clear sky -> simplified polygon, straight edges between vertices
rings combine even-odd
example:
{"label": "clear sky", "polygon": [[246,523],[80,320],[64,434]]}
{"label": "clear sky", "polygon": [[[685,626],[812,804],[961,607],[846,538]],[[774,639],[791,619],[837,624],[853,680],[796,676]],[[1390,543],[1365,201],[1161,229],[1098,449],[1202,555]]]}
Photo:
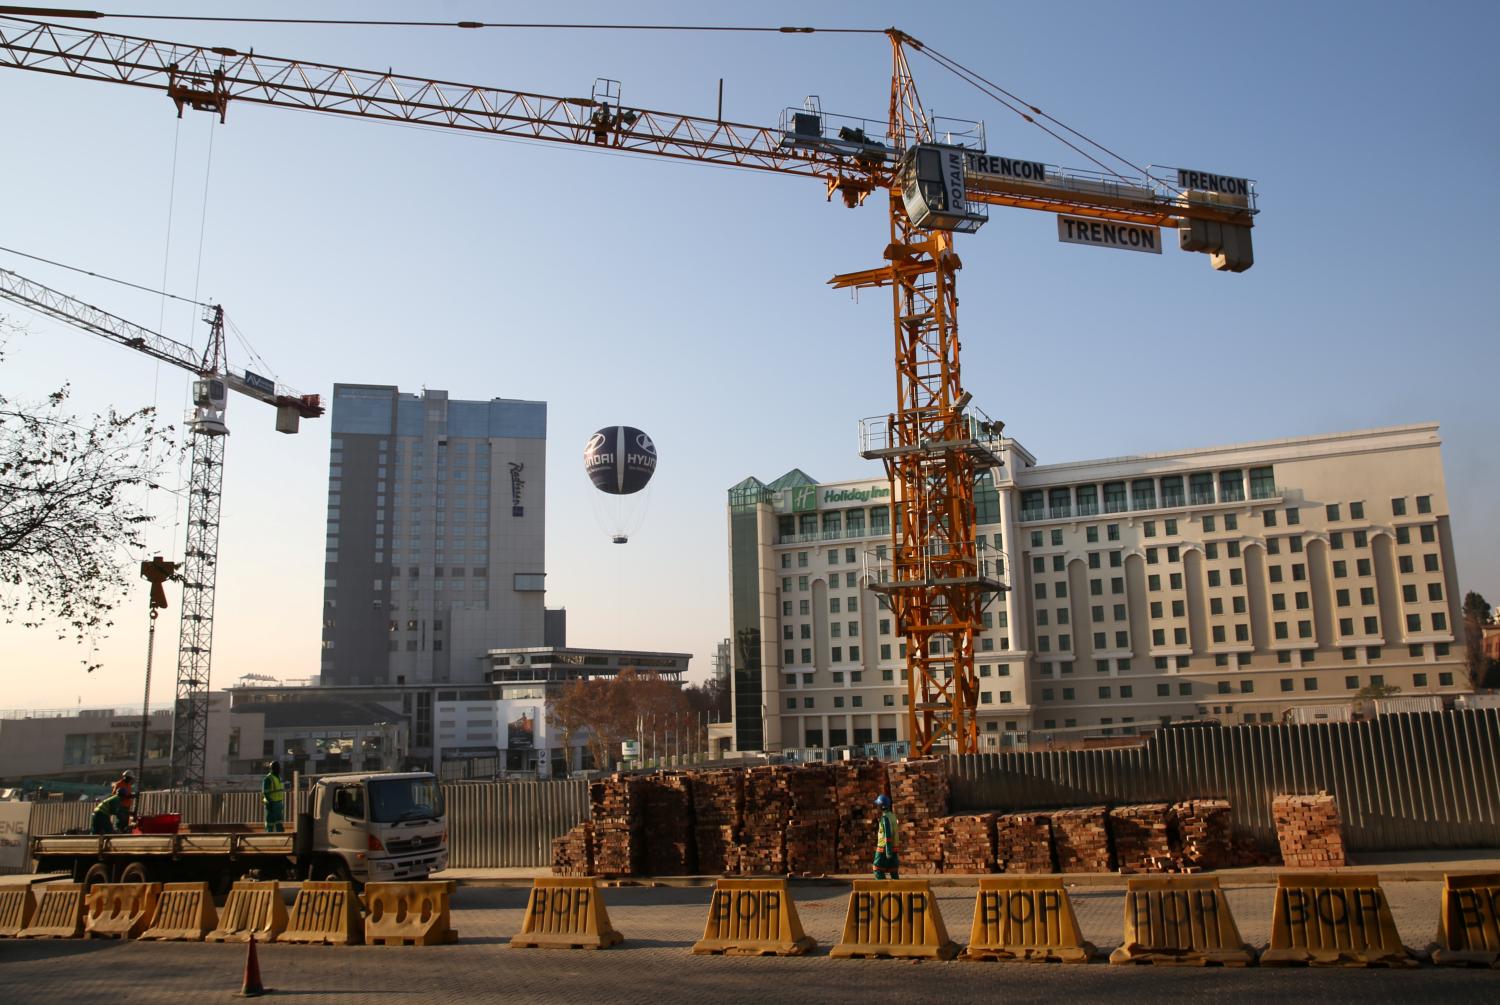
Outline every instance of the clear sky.
{"label": "clear sky", "polygon": [[[456,398],[510,397],[548,401],[548,606],[567,608],[572,645],[690,651],[701,675],[728,629],[725,489],[750,474],[768,481],[797,466],[823,481],[882,475],[857,455],[857,420],[891,410],[894,392],[888,293],[852,299],[823,285],[832,274],[878,265],[886,239],[884,207],[827,204],[817,181],[232,104],[225,126],[201,112],[178,119],[162,93],[0,69],[2,245],[218,303],[285,383],[326,394],[336,380],[446,389]],[[120,12],[512,20],[884,27],[893,24],[1139,163],[1187,166],[1257,179],[1261,198],[1253,271],[1220,275],[1197,253],[1132,254],[1060,244],[1050,215],[998,208],[980,234],[960,240],[964,384],[1043,463],[1433,420],[1440,421],[1461,584],[1500,602],[1495,352],[1497,176],[1498,10],[1493,3],[1068,4],[956,3],[217,3],[121,0]],[[884,36],[406,29],[102,21],[100,29],[559,95],[587,95],[596,76],[622,80],[626,105],[712,116],[722,77],[726,119],[774,126],[782,109],[817,93],[825,111],[882,119],[888,102],[890,51]],[[246,672],[305,678],[318,666],[328,433],[316,420],[294,438],[273,432],[271,409],[241,397],[230,404],[213,682],[225,686]],[[71,329],[0,307],[32,331],[11,341],[0,374],[7,395],[36,398],[71,380],[78,411],[151,404],[181,414],[188,375]],[[102,647],[105,669],[85,676],[75,647],[42,632],[0,627],[5,708],[138,703],[145,645],[144,587]],[[648,430],[662,456],[646,524],[627,547],[613,545],[597,525],[580,455],[589,432],[619,422]],[[938,114],[986,121],[990,151],[1083,168],[1082,159],[919,54],[911,61],[924,102]],[[0,253],[0,264],[197,345],[207,331],[186,307]],[[176,598],[157,652],[154,703],[170,699],[176,636]],[[152,548],[176,557],[183,534],[164,495]]]}

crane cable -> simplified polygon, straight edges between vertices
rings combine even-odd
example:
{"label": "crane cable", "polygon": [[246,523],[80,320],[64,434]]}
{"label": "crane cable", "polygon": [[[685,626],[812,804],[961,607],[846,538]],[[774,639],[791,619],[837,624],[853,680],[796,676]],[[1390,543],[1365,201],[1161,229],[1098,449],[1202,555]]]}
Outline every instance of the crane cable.
{"label": "crane cable", "polygon": [[1107,172],[1126,181],[1131,180],[1038,121],[1037,116],[1050,122],[1137,172],[1140,176],[1167,188],[1167,183],[1153,175],[1149,171],[1014,94],[940,52],[924,45],[918,51],[927,55],[941,66],[963,79],[1033,125],[1057,139]]}
{"label": "crane cable", "polygon": [[[160,286],[164,290],[167,284],[171,245],[173,216],[175,207],[175,190],[182,119],[178,118],[175,125],[169,181],[168,202],[164,239],[162,276]],[[159,413],[159,393],[161,360],[157,359],[153,371],[152,407],[153,415]],[[158,333],[164,328],[167,303],[166,295],[159,294],[159,308]],[[147,491],[144,506],[144,514],[149,522],[151,516],[152,493]],[[148,441],[145,448],[146,469],[152,470],[152,443]],[[149,670],[150,658],[148,654],[147,691],[147,700],[149,703]]]}
{"label": "crane cable", "polygon": [[804,26],[758,26],[546,23],[508,22],[301,18],[155,14],[125,14],[77,9],[41,8],[22,6],[0,5],[0,16],[135,20],[333,26],[445,28],[474,29],[559,29],[724,32],[802,34],[824,33],[835,34],[886,34],[887,29],[871,28],[819,28]]}

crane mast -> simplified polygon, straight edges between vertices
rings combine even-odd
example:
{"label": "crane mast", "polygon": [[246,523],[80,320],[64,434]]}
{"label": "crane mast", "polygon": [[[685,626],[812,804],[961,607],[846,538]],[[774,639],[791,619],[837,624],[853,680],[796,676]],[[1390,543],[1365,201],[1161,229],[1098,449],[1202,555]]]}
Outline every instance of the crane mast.
{"label": "crane mast", "polygon": [[871,587],[884,596],[905,639],[909,737],[914,755],[947,748],[963,754],[978,751],[974,643],[987,604],[1005,590],[1002,557],[976,537],[975,479],[999,466],[993,423],[977,421],[961,381],[954,232],[973,233],[994,205],[1138,226],[1177,227],[1183,250],[1210,254],[1216,270],[1238,272],[1251,268],[1250,232],[1256,212],[1252,182],[1201,172],[1179,170],[1175,186],[1149,175],[1140,180],[1067,171],[1028,161],[1019,172],[975,150],[935,141],[907,61],[907,49],[921,50],[921,43],[895,28],[887,31],[894,59],[885,144],[870,142],[858,128],[825,137],[816,115],[796,115],[776,129],[624,107],[609,87],[586,98],[565,98],[242,53],[232,48],[197,46],[94,32],[8,17],[0,19],[0,65],[163,90],[178,107],[216,112],[223,121],[231,100],[630,152],[819,178],[851,208],[879,188],[889,192],[889,242],[883,265],[831,278],[834,289],[891,288],[897,404],[875,436],[862,432],[862,455],[884,463],[896,509],[888,557],[876,550]]}
{"label": "crane mast", "polygon": [[147,329],[8,270],[0,269],[0,296],[39,313],[194,373],[191,454],[184,561],[177,567],[183,587],[170,760],[173,787],[199,789],[205,781],[210,680],[224,454],[228,430],[224,422],[227,392],[230,388],[278,407],[277,429],[295,433],[298,419],[323,414],[318,395],[302,395],[253,374],[228,375],[224,334],[225,316],[222,306],[209,306],[204,320],[210,328],[208,344],[201,353],[186,344]]}

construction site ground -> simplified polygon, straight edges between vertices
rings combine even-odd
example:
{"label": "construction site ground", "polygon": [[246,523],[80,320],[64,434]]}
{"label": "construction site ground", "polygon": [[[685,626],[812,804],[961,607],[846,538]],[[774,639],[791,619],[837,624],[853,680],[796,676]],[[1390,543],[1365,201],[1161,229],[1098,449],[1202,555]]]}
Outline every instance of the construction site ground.
{"label": "construction site ground", "polygon": [[[688,950],[703,932],[711,890],[685,881],[609,888],[604,895],[613,926],[625,936],[624,944],[604,951],[514,950],[507,943],[521,928],[531,870],[465,870],[454,899],[453,922],[461,941],[439,947],[262,946],[258,954],[265,985],[286,1001],[365,1001],[382,1003],[513,1002],[753,1002],[794,998],[814,1002],[942,1001],[947,1002],[1042,1001],[1070,995],[1159,1004],[1163,997],[1212,996],[1246,1000],[1283,996],[1326,1003],[1431,1000],[1490,1003],[1500,999],[1500,971],[1443,969],[1426,966],[1412,971],[1284,968],[1167,968],[1146,966],[912,962],[831,959],[827,951],[840,938],[850,889],[836,880],[794,883],[795,904],[807,933],[819,942],[811,956],[796,958],[693,956]],[[106,1000],[115,1003],[228,1002],[241,985],[245,946],[180,943],[0,940],[0,999],[8,1003]],[[1500,852],[1488,851],[1368,856],[1366,866],[1380,872],[1404,944],[1420,951],[1436,932],[1442,872],[1500,869]],[[1124,876],[1070,877],[1071,898],[1085,938],[1106,954],[1122,941]],[[1258,949],[1268,942],[1275,870],[1230,870],[1226,896],[1245,940]],[[934,877],[937,897],[950,937],[966,943],[974,902],[973,877]]]}

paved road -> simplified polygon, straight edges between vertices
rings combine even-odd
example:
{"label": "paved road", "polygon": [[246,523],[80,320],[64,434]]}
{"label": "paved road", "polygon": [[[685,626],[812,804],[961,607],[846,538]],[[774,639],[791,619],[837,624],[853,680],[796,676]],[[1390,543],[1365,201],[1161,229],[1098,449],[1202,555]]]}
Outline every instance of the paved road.
{"label": "paved road", "polygon": [[[526,893],[520,889],[459,889],[453,918],[463,941],[453,946],[423,948],[266,946],[259,952],[264,981],[288,1002],[368,1001],[379,1003],[517,1002],[642,1003],[692,1002],[698,1005],[792,999],[816,1003],[942,1000],[946,1003],[1054,1001],[1061,995],[1151,1003],[1197,995],[1246,1000],[1284,996],[1323,1005],[1428,999],[1492,1004],[1500,999],[1500,972],[1425,968],[1416,971],[1176,968],[835,960],[826,955],[841,933],[848,888],[807,886],[796,888],[797,907],[807,932],[820,942],[814,956],[789,959],[691,956],[686,950],[703,932],[709,889],[623,888],[605,891],[611,919],[627,940],[623,946],[603,952],[508,949],[507,942],[520,928]],[[0,1001],[16,1005],[33,1002],[181,1003],[229,1002],[239,986],[245,951],[242,946],[91,942],[0,942]],[[1435,929],[1440,884],[1415,882],[1386,884],[1398,928],[1408,946],[1424,947]],[[1085,937],[1106,952],[1120,942],[1124,898],[1119,891],[1077,890],[1071,895]],[[1261,947],[1269,938],[1272,886],[1236,888],[1226,893],[1244,938]],[[940,890],[939,903],[951,935],[966,942],[973,891]]]}

